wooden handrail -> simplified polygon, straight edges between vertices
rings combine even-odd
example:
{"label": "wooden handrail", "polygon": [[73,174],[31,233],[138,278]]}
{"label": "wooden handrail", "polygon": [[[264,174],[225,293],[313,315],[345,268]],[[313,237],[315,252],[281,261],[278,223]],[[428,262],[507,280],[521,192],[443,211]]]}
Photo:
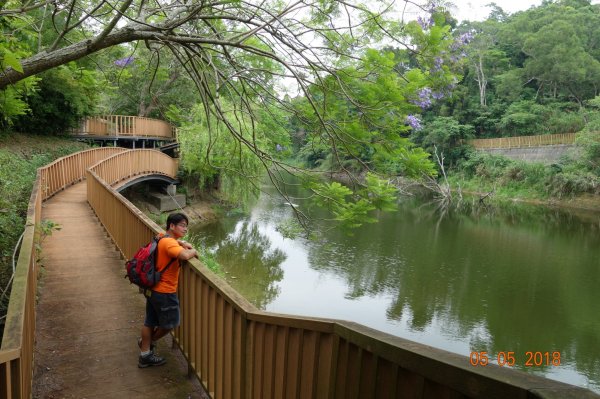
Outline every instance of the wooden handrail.
{"label": "wooden handrail", "polygon": [[81,180],[84,176],[87,168],[110,155],[127,150],[107,147],[88,150],[66,156],[38,169],[29,202],[23,238],[14,276],[0,352],[0,398],[20,399],[31,397],[33,350],[35,327],[35,299],[38,269],[36,249],[40,239],[41,207],[42,202],[63,189]]}
{"label": "wooden handrail", "polygon": [[85,177],[85,172],[87,168],[101,160],[121,152],[127,151],[127,149],[118,147],[102,147],[83,151],[67,156],[60,158],[49,164],[39,169],[41,181],[40,181],[42,192],[42,200],[44,201],[53,195],[67,187],[80,181]]}
{"label": "wooden handrail", "polygon": [[571,144],[575,143],[575,133],[564,133],[562,134],[536,135],[530,136],[502,137],[504,138],[477,139],[470,140],[469,143],[470,144],[477,149],[493,149],[514,148],[533,147],[549,145]]}
{"label": "wooden handrail", "polygon": [[[87,171],[87,198],[90,205],[124,257],[128,257],[152,237],[153,233],[149,233],[148,227],[137,226],[136,220],[145,215],[134,206],[127,201],[124,209],[118,201],[103,194],[103,189],[95,181],[101,181],[111,193],[116,192],[113,186],[133,176],[144,174],[159,174],[176,178],[178,164],[176,160],[156,150],[129,150],[122,153],[116,154],[90,167]],[[149,223],[153,231],[162,231],[153,223]],[[126,201],[123,196],[112,196]]]}
{"label": "wooden handrail", "polygon": [[111,186],[115,187],[121,182],[128,180],[136,176],[147,174],[155,174],[164,175],[175,179],[177,174],[178,166],[178,161],[163,153],[150,149],[142,149],[138,150],[129,150],[120,152],[98,162],[89,168]]}
{"label": "wooden handrail", "polygon": [[117,115],[105,115],[86,118],[83,122],[79,129],[75,129],[72,133],[80,135],[116,137],[145,137],[164,138],[171,139],[176,138],[177,129],[166,121],[144,117]]}
{"label": "wooden handrail", "polygon": [[[260,311],[197,260],[192,258],[183,269],[178,293],[181,305],[182,323],[174,332],[175,340],[187,359],[188,364],[213,398],[348,398],[443,397],[506,398],[562,398],[566,395],[582,398],[599,396],[585,389],[493,365],[477,368],[471,366],[468,358],[383,333],[355,323],[337,320],[283,315]],[[163,230],[147,217],[96,173],[100,164],[87,171],[88,201],[126,259],[153,236]]]}

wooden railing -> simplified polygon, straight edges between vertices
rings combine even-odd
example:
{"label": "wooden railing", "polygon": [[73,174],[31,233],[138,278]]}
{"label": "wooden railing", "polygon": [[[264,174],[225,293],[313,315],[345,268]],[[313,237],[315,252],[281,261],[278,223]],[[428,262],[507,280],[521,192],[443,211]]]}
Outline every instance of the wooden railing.
{"label": "wooden railing", "polygon": [[33,351],[35,327],[35,299],[38,269],[36,251],[39,238],[41,219],[41,203],[56,193],[83,178],[87,168],[110,155],[125,150],[117,148],[99,148],[81,152],[61,158],[44,167],[38,169],[30,198],[21,248],[15,270],[0,351],[0,398],[18,399],[31,397]]}
{"label": "wooden railing", "polygon": [[[138,221],[141,217],[148,221],[144,214],[115,191],[113,186],[134,176],[145,174],[160,174],[175,178],[178,166],[177,161],[162,153],[154,150],[131,150],[115,155],[90,167],[87,172],[87,200],[117,247],[124,257],[129,257],[142,245],[150,239],[154,233],[149,233],[148,229],[140,225]],[[162,231],[155,223],[150,222],[154,232]]]}
{"label": "wooden railing", "polygon": [[[454,397],[493,398],[561,398],[568,397],[589,398],[598,396],[585,389],[493,365],[477,368],[470,365],[468,358],[383,333],[352,322],[274,314],[258,310],[194,258],[184,265],[178,292],[181,303],[182,323],[174,332],[174,338],[188,360],[189,368],[200,380],[213,398],[351,398],[381,398],[412,397],[425,398]],[[129,257],[141,246],[162,230],[104,180],[101,163],[87,171],[88,201],[124,257]],[[127,170],[126,166],[113,165],[117,170]]]}
{"label": "wooden railing", "polygon": [[30,198],[22,244],[15,271],[0,352],[0,398],[29,398],[31,394],[32,369],[35,326],[35,296],[37,285],[37,265],[35,249],[38,238],[37,232],[40,221],[42,196],[39,188],[40,176],[39,171],[37,176]]}
{"label": "wooden railing", "polygon": [[176,178],[178,167],[178,161],[161,152],[149,149],[142,149],[138,150],[127,150],[111,156],[93,165],[90,169],[111,186],[114,186],[121,182],[127,181],[140,175],[155,174],[165,175],[172,178]]}
{"label": "wooden railing", "polygon": [[551,145],[570,144],[574,144],[575,140],[575,133],[565,133],[561,134],[540,135],[528,136],[523,136],[483,139],[478,139],[470,140],[469,144],[473,145],[476,149],[491,149],[512,148],[533,147]]}
{"label": "wooden railing", "polygon": [[128,151],[124,148],[114,147],[103,147],[79,152],[56,160],[48,165],[39,169],[41,189],[44,201],[53,195],[69,186],[82,180],[85,176],[86,169],[104,159],[121,152]]}
{"label": "wooden railing", "polygon": [[172,139],[176,137],[176,128],[167,122],[160,120],[149,118],[133,116],[110,115],[91,117],[84,120],[80,128],[73,131],[74,134],[83,135],[99,136],[122,137],[155,137]]}

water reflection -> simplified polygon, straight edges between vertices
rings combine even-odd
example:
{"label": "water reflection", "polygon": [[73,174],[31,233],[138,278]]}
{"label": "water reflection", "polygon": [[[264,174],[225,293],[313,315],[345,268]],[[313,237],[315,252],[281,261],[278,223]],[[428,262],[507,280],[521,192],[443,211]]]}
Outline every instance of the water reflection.
{"label": "water reflection", "polygon": [[261,234],[256,224],[245,221],[236,225],[233,232],[228,232],[226,223],[216,223],[210,227],[215,234],[210,236],[204,235],[203,243],[214,255],[219,264],[223,266],[229,275],[229,279],[237,280],[235,285],[237,290],[242,293],[251,302],[263,310],[279,293],[279,287],[275,284],[283,279],[283,271],[280,266],[287,256],[280,249],[271,249],[271,241],[266,235]]}
{"label": "water reflection", "polygon": [[[597,316],[597,305],[600,301],[599,215],[590,214],[584,219],[567,213],[530,206],[484,209],[466,200],[459,209],[449,210],[442,218],[434,205],[405,201],[396,213],[380,215],[380,223],[361,227],[351,236],[339,229],[323,229],[315,241],[283,239],[275,230],[276,224],[293,215],[277,198],[263,197],[248,218],[225,219],[216,229],[204,232],[208,241],[225,249],[219,258],[227,262],[227,270],[239,278],[231,282],[235,288],[261,308],[279,312],[350,319],[393,334],[466,355],[471,351],[486,351],[494,356],[499,352],[515,352],[518,368],[600,391],[600,321]],[[525,352],[561,352],[561,366],[526,367]]]}

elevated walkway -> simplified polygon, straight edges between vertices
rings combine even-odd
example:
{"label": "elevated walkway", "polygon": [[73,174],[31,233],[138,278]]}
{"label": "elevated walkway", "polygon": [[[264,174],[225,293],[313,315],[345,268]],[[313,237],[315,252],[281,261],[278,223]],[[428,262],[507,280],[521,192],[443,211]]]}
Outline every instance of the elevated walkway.
{"label": "elevated walkway", "polygon": [[[197,259],[188,260],[182,269],[178,293],[181,304],[181,324],[167,340],[159,345],[158,352],[169,360],[166,366],[138,370],[136,338],[143,322],[144,300],[124,278],[122,255],[130,255],[162,229],[117,192],[115,188],[132,177],[156,174],[176,178],[177,162],[159,151],[98,148],[70,155],[39,169],[30,200],[24,234],[13,284],[0,353],[0,399],[43,398],[201,398],[204,394],[196,381],[186,379],[188,374],[195,375],[212,398],[259,399],[303,398],[344,399],[423,398],[515,398],[530,399],[599,398],[597,394],[582,388],[492,365],[480,368],[471,366],[468,358],[380,332],[349,321],[283,315],[260,311],[209,270]],[[40,243],[41,219],[49,219],[63,227]],[[37,249],[41,243],[43,263]],[[173,343],[181,350],[185,359],[173,347]],[[43,282],[38,292],[38,274]]]}
{"label": "elevated walkway", "polygon": [[116,115],[102,115],[100,116],[90,117],[82,121],[80,126],[71,131],[71,136],[78,140],[98,144],[102,146],[110,145],[135,149],[155,148],[171,144],[176,141],[177,129],[166,121],[150,118],[134,116]]}
{"label": "elevated walkway", "polygon": [[124,268],[120,254],[97,220],[86,199],[86,183],[78,183],[47,200],[42,209],[42,219],[48,219],[62,227],[43,240],[43,265],[37,313],[33,398],[207,398],[197,378],[187,379],[187,364],[178,348],[171,349],[171,337],[167,337],[158,347],[159,353],[167,358],[167,365],[140,370],[137,366],[138,349],[136,341],[143,323],[145,301],[136,288],[123,278]]}
{"label": "elevated walkway", "polygon": [[550,134],[544,135],[522,136],[484,139],[477,139],[469,140],[469,144],[478,150],[487,149],[505,149],[516,148],[535,147],[561,145],[574,145],[576,133],[564,133],[562,134]]}

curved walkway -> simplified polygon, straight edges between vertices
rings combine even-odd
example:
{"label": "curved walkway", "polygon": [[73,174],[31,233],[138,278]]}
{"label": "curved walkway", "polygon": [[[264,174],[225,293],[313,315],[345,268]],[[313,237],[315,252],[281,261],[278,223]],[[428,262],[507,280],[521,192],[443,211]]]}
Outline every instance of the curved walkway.
{"label": "curved walkway", "polygon": [[167,359],[167,365],[139,370],[137,366],[139,351],[136,342],[144,317],[144,300],[136,288],[124,279],[124,262],[86,201],[86,187],[85,180],[59,193],[44,203],[41,217],[57,223],[62,227],[43,240],[41,253],[43,268],[40,274],[40,285],[38,297],[33,398],[144,398],[163,399],[208,398],[197,379],[187,379],[187,365],[179,349],[172,349],[170,336],[159,343],[158,352]]}

